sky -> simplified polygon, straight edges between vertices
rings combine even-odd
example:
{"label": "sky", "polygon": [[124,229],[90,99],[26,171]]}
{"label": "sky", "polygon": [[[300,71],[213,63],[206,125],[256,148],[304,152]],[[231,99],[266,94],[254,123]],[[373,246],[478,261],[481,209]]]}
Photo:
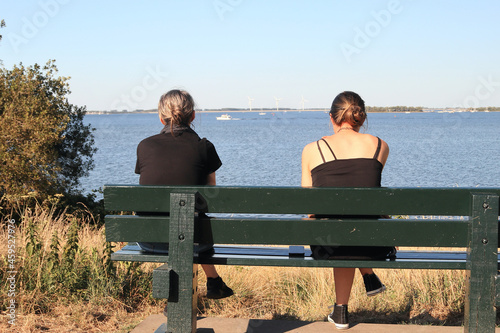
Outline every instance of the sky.
{"label": "sky", "polygon": [[354,90],[371,106],[477,107],[486,106],[500,106],[500,0],[469,1],[463,0],[378,0],[356,1],[324,0],[242,0],[130,1],[25,0],[0,2],[0,19],[5,19],[6,27],[1,28],[0,59],[7,70],[22,62],[26,66],[45,63],[50,59],[55,59],[61,76],[71,76],[69,101],[88,110],[120,110],[155,109],[162,93],[172,89],[185,89],[191,93],[199,109],[232,107],[248,109],[250,96],[253,108],[273,108],[279,98],[279,107],[302,108],[302,100],[305,108],[329,108],[334,97],[343,90]]}

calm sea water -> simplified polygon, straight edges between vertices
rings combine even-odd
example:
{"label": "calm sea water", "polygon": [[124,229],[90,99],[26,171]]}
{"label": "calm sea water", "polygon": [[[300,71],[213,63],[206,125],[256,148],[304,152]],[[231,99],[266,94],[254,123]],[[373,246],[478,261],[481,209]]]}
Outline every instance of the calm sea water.
{"label": "calm sea water", "polygon": [[[500,187],[500,112],[477,113],[425,113],[369,114],[365,132],[381,137],[390,145],[390,155],[382,175],[382,186],[393,187]],[[257,113],[229,113],[234,119],[226,121],[216,120],[217,113],[198,113],[193,126],[201,137],[207,137],[215,146],[224,165],[217,172],[217,185],[238,186],[300,186],[301,170],[301,151],[306,144],[333,133],[327,112],[267,112],[264,116]],[[156,114],[114,114],[110,115],[87,115],[84,120],[95,128],[95,140],[98,151],[94,156],[95,168],[88,177],[82,179],[82,186],[86,192],[100,188],[105,184],[138,184],[138,176],[134,173],[136,158],[136,146],[143,138],[159,133],[162,127]]]}

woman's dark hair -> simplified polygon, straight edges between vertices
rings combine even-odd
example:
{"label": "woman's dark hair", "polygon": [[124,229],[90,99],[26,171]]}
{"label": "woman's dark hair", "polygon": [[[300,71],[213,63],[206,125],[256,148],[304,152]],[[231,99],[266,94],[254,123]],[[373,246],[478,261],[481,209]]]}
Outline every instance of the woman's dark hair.
{"label": "woman's dark hair", "polygon": [[344,91],[335,97],[332,103],[330,114],[335,124],[339,125],[346,122],[354,128],[358,128],[362,126],[366,118],[365,104],[362,98],[357,94],[351,91]]}
{"label": "woman's dark hair", "polygon": [[158,106],[158,111],[161,118],[167,124],[169,124],[172,130],[174,125],[180,125],[189,126],[191,122],[195,106],[194,100],[188,92],[180,90],[171,90],[161,96]]}

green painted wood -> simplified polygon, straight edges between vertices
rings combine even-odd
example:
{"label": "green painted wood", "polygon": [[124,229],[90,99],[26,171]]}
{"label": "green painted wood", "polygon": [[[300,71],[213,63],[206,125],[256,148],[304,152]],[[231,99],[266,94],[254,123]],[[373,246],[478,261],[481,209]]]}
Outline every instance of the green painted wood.
{"label": "green painted wood", "polygon": [[139,254],[134,252],[128,251],[124,251],[120,250],[111,254],[111,261],[128,261],[147,262],[166,263],[169,261],[168,256],[156,254],[145,254],[143,253]]}
{"label": "green painted wood", "polygon": [[[392,215],[396,214],[407,215],[468,215],[469,195],[471,189],[463,188],[311,188],[287,187],[222,187],[206,186],[190,187],[123,185],[105,185],[104,194],[106,209],[112,211],[134,211],[169,212],[168,198],[170,193],[180,188],[186,191],[198,191],[206,201],[206,204],[198,203],[198,208],[204,208],[210,212],[285,214],[305,214],[309,213],[326,214]],[[500,189],[476,189],[474,190],[500,194]]]}
{"label": "green painted wood", "polygon": [[193,260],[193,250],[195,215],[196,193],[178,193],[172,192],[169,199],[171,216],[169,246],[169,265],[171,270],[170,277],[170,288],[169,299],[167,304],[168,322],[167,332],[178,333],[196,332],[197,270],[197,265]]}
{"label": "green painted wood", "polygon": [[495,279],[496,283],[496,292],[495,301],[495,305],[497,308],[500,307],[500,275],[497,275]]}
{"label": "green painted wood", "polygon": [[165,264],[153,270],[153,287],[152,293],[154,298],[161,299],[169,299],[170,283],[170,275],[172,271],[168,265]]}
{"label": "green painted wood", "polygon": [[[468,223],[464,220],[418,220],[413,219],[371,220],[331,220],[301,219],[213,219],[201,219],[194,242],[221,244],[253,244],[276,245],[358,245],[452,247],[463,247],[467,246]],[[140,242],[168,242],[169,233],[165,231],[168,226],[168,218],[128,216],[121,216],[115,215],[106,217],[106,236],[108,241],[123,242],[135,241]]]}
{"label": "green painted wood", "polygon": [[396,261],[342,260],[315,260],[311,258],[300,260],[301,259],[287,257],[281,258],[272,258],[268,257],[260,258],[241,258],[230,257],[226,258],[214,258],[211,260],[204,260],[203,263],[219,265],[248,266],[262,266],[285,267],[331,268],[336,267],[359,268],[401,269],[457,269],[462,270],[466,268],[466,262],[452,261],[409,260],[407,261]]}
{"label": "green painted wood", "polygon": [[[368,261],[363,261],[355,260],[351,261],[341,260],[316,260],[309,256],[303,257],[290,257],[286,255],[268,255],[268,247],[242,246],[236,247],[242,251],[236,251],[242,255],[224,254],[224,247],[215,247],[215,248],[216,255],[195,257],[194,262],[201,264],[214,264],[244,266],[308,267],[366,267],[400,269],[458,269],[462,270],[466,269],[466,252],[462,251],[456,251],[452,252],[448,251],[399,251],[395,260],[382,261],[378,260]],[[152,262],[165,263],[169,261],[168,255],[153,254],[141,251],[139,247],[132,243],[120,250],[112,254],[112,260],[123,261]],[[283,252],[288,252],[288,249],[284,248]],[[271,249],[275,250],[280,248],[272,247]]]}
{"label": "green painted wood", "polygon": [[[219,256],[195,260],[197,263],[206,264],[241,266],[262,266],[285,267],[334,268],[335,267],[358,267],[392,269],[440,269],[463,270],[467,269],[465,260],[431,260],[421,259],[396,261],[340,260],[316,260],[309,258],[300,259],[292,257],[271,257],[265,256],[261,257],[229,256]],[[156,262],[167,262],[169,257],[163,257],[151,255],[129,256],[123,256],[118,252],[112,259],[119,261]]]}
{"label": "green painted wood", "polygon": [[499,199],[498,195],[481,194],[472,194],[472,198],[469,254],[467,260],[467,294],[465,306],[464,331],[471,333],[482,333],[495,332],[496,308],[495,310],[496,281],[498,262],[498,231]]}
{"label": "green painted wood", "polygon": [[106,241],[111,242],[168,242],[169,238],[169,224],[170,218],[167,216],[147,216],[127,215],[107,215],[105,218],[105,229]]}

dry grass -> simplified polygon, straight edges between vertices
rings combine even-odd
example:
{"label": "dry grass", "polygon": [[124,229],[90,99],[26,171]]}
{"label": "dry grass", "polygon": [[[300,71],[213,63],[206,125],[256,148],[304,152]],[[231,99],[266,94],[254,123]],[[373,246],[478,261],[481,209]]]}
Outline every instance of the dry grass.
{"label": "dry grass", "polygon": [[53,332],[57,333],[68,332],[82,333],[87,332],[110,332],[124,333],[128,332],[141,322],[148,315],[158,313],[158,307],[150,305],[138,308],[136,312],[129,313],[124,306],[111,300],[109,304],[97,305],[81,302],[79,303],[73,302],[66,304],[61,304],[55,303],[50,312],[41,314],[30,313],[19,315],[16,320],[16,324],[14,327],[8,324],[6,320],[2,320],[0,327],[0,332],[32,333],[35,332]]}
{"label": "dry grass", "polygon": [[[204,299],[199,303],[200,309],[205,315],[213,316],[255,318],[264,319],[295,319],[313,321],[323,321],[331,310],[327,308],[335,302],[333,273],[332,269],[322,268],[285,268],[263,267],[233,267],[225,266],[218,269],[220,273],[237,294],[229,299],[221,301],[209,301]],[[403,270],[377,270],[377,274],[387,287],[387,292],[373,297],[367,297],[360,273],[356,274],[349,306],[353,321],[366,322],[405,323],[452,325],[460,325],[463,317],[463,304],[465,293],[463,271]],[[204,290],[200,287],[202,295]]]}
{"label": "dry grass", "polygon": [[[16,233],[16,268],[19,272],[16,278],[16,326],[8,325],[6,314],[7,298],[1,297],[0,302],[1,318],[0,331],[27,332],[127,332],[150,314],[161,313],[165,302],[151,299],[151,272],[157,264],[134,265],[122,263],[113,263],[111,274],[107,263],[108,255],[102,227],[93,227],[90,215],[76,220],[74,216],[63,214],[56,215],[49,209],[38,209],[24,212]],[[333,269],[219,266],[219,272],[229,286],[235,290],[235,296],[222,300],[208,300],[201,296],[198,301],[199,313],[205,316],[238,317],[260,319],[295,319],[313,321],[323,321],[329,312],[328,306],[335,303]],[[424,324],[461,325],[465,292],[463,271],[402,270],[377,270],[377,274],[388,288],[385,293],[372,297],[366,297],[360,273],[356,275],[349,307],[353,322],[413,323]],[[7,228],[1,228],[0,233],[0,277],[1,294],[5,295],[8,288],[6,278],[7,266]],[[77,227],[77,249],[70,254],[72,225]],[[34,233],[39,249],[30,256],[27,249],[28,244],[33,242],[30,232]],[[48,271],[47,266],[56,251],[58,255],[58,264]],[[200,295],[205,295],[205,276],[200,272]],[[55,234],[60,242],[57,251],[51,247]],[[67,276],[76,278],[74,284],[66,284]],[[71,256],[74,261],[69,268],[67,263]],[[84,276],[87,282],[76,279]]]}

